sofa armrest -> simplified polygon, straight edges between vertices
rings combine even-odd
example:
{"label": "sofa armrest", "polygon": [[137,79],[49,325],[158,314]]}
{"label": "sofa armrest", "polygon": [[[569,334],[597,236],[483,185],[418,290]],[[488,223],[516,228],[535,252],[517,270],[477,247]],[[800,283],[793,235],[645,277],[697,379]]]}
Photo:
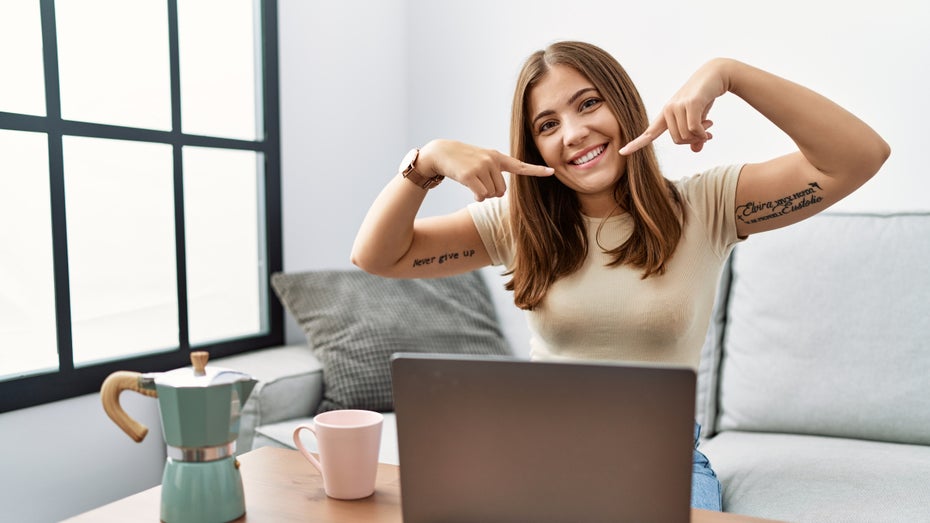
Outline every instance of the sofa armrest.
{"label": "sofa armrest", "polygon": [[242,409],[239,422],[239,436],[237,442],[237,455],[252,449],[256,427],[289,419],[313,416],[321,400],[323,391],[322,366],[306,344],[274,347],[252,351],[211,361],[212,364],[249,374],[259,381]]}

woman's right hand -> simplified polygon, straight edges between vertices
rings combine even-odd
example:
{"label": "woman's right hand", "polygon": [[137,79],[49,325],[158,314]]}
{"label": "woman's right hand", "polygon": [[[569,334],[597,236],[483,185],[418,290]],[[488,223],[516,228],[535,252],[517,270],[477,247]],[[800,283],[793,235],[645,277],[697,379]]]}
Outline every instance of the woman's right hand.
{"label": "woman's right hand", "polygon": [[467,187],[472,191],[477,201],[482,201],[487,198],[503,196],[506,190],[504,172],[520,175],[539,176],[550,176],[554,174],[553,168],[526,163],[492,149],[485,149],[453,140],[437,139],[429,142],[421,148],[416,164],[417,170],[428,176],[441,175],[450,178]]}
{"label": "woman's right hand", "polygon": [[[417,213],[428,191],[395,174],[375,200],[362,223],[353,246],[351,258],[353,263],[367,272],[389,277],[406,278],[441,277],[477,269],[492,262],[468,210],[464,208],[450,214],[417,219]],[[440,175],[450,178],[469,188],[478,201],[503,195],[506,189],[504,171],[517,175],[550,176],[555,172],[551,168],[525,163],[496,151],[450,140],[434,140],[421,147],[414,166],[421,175],[429,177]],[[452,261],[442,262],[444,254],[469,252],[467,256],[453,256]]]}

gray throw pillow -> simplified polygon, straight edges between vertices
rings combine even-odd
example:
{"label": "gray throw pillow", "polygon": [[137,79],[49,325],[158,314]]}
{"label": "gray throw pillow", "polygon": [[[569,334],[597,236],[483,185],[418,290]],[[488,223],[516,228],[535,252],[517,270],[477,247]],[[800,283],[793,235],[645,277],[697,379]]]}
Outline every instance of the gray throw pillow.
{"label": "gray throw pillow", "polygon": [[281,302],[305,332],[309,345],[323,365],[324,397],[317,412],[338,409],[365,409],[379,411],[393,410],[390,358],[396,352],[496,355],[508,355],[512,352],[501,330],[487,285],[479,271],[438,279],[388,279],[356,270],[332,270],[295,273],[274,273],[270,281]]}

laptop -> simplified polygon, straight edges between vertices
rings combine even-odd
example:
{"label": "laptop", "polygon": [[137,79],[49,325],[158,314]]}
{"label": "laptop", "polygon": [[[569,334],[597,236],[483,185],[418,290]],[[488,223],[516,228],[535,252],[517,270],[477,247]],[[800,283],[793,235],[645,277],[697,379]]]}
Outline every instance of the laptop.
{"label": "laptop", "polygon": [[538,362],[502,357],[396,353],[392,358],[393,393],[397,425],[403,522],[408,523],[613,522],[689,522],[696,376],[691,368],[663,366]]}

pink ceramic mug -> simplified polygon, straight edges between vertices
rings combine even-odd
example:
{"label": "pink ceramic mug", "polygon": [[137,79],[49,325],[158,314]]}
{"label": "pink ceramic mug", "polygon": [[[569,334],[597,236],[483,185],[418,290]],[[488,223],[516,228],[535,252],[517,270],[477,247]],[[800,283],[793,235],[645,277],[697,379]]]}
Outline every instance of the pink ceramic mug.
{"label": "pink ceramic mug", "polygon": [[[322,413],[314,417],[313,424],[300,425],[294,430],[293,437],[294,442],[300,452],[322,474],[325,492],[329,497],[346,500],[363,498],[373,495],[377,470],[383,417],[380,413],[364,410],[335,410]],[[319,452],[319,460],[304,447],[299,436],[302,430],[308,430],[316,436]]]}

